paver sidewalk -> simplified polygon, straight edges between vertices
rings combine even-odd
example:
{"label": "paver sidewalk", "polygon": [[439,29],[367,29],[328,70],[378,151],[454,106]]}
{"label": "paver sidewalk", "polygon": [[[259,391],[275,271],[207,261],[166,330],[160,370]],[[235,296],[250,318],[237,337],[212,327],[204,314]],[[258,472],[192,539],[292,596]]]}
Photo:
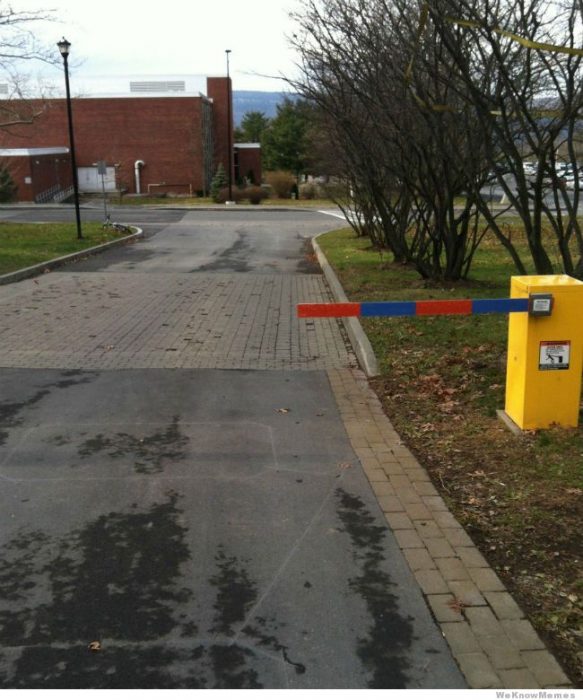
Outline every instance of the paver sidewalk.
{"label": "paver sidewalk", "polygon": [[402,442],[384,413],[379,400],[369,387],[364,374],[358,370],[340,369],[327,372],[352,446],[359,458],[389,525],[468,683],[471,688],[543,688],[570,687],[569,680],[503,584],[454,517],[430,481],[429,476]]}

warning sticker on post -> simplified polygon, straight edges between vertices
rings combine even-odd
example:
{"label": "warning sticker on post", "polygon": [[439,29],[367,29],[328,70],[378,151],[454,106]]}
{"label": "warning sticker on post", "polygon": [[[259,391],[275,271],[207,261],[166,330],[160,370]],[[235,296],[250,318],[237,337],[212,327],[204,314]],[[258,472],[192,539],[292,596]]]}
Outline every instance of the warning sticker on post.
{"label": "warning sticker on post", "polygon": [[539,370],[565,370],[569,369],[571,341],[540,341],[539,366]]}

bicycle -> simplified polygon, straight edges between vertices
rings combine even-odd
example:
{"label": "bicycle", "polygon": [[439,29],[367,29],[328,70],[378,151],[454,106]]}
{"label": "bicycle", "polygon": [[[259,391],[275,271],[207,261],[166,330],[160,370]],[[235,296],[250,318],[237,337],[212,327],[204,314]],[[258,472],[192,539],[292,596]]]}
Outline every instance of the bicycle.
{"label": "bicycle", "polygon": [[112,229],[121,233],[132,234],[133,232],[132,228],[125,224],[113,221],[113,223],[108,215],[102,225],[103,230]]}

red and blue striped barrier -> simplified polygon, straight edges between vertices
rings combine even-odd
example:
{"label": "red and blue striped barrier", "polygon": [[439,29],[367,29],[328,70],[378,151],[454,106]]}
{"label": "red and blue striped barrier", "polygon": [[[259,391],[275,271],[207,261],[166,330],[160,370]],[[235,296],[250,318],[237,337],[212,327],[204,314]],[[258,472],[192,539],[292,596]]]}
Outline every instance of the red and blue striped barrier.
{"label": "red and blue striped barrier", "polygon": [[302,303],[297,305],[297,314],[299,318],[348,317],[393,317],[443,315],[462,315],[496,313],[529,312],[529,298],[506,298],[504,299],[444,300],[378,302],[315,303]]}

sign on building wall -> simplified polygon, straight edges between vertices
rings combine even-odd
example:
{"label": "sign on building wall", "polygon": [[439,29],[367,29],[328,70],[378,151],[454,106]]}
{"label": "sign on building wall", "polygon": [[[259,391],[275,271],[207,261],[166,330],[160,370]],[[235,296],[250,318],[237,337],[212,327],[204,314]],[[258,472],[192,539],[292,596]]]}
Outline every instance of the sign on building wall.
{"label": "sign on building wall", "polygon": [[[94,192],[102,192],[102,177],[99,166],[93,167],[78,167],[78,178],[80,191],[89,193]],[[106,192],[111,192],[116,191],[116,178],[115,167],[105,167],[105,174],[103,175],[105,188]]]}

